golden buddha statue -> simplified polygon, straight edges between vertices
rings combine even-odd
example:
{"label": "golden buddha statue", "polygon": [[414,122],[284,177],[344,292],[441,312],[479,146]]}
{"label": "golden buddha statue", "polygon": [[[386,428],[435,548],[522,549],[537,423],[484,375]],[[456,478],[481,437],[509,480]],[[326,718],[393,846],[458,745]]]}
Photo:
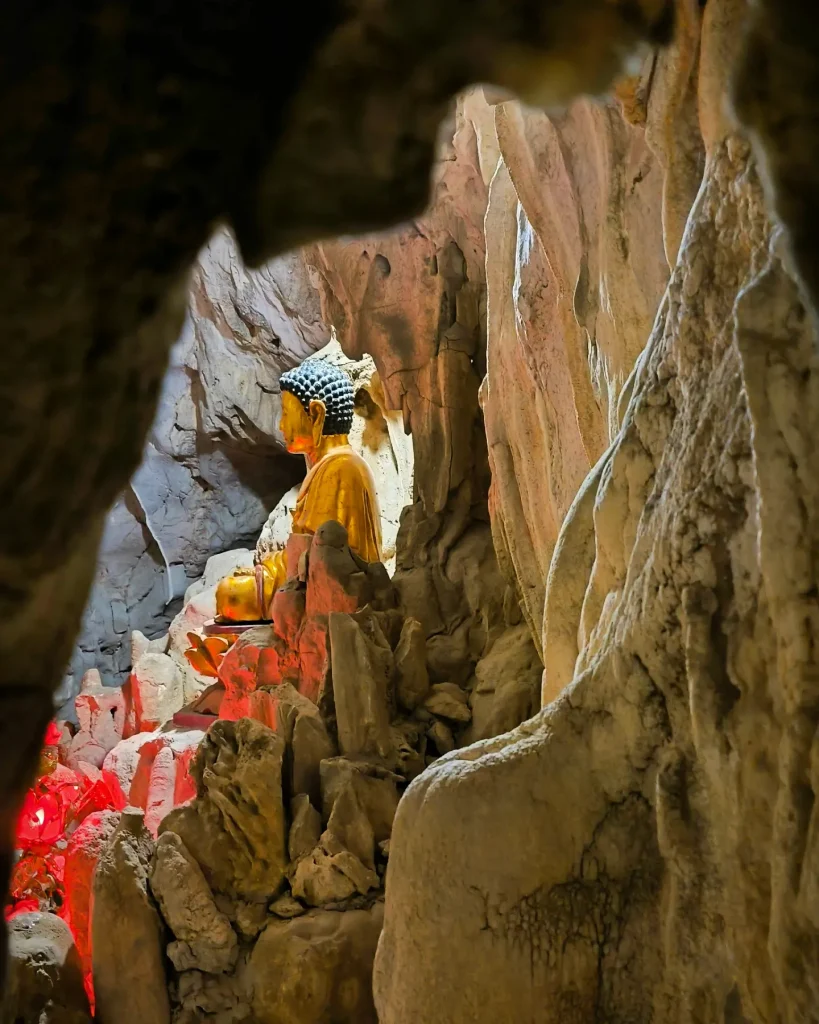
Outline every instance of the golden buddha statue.
{"label": "golden buddha statue", "polygon": [[[312,535],[327,520],[335,520],[346,528],[351,549],[367,562],[381,561],[381,537],[380,514],[372,475],[366,463],[350,446],[348,436],[353,417],[354,395],[350,378],[336,367],[318,360],[309,360],[281,376],[282,410],[280,425],[288,451],[304,455],[308,468],[292,517],[292,532]],[[255,566],[239,570],[219,583],[216,594],[217,621],[224,623],[248,623],[268,620],[272,597],[287,577],[284,550],[265,556]]]}

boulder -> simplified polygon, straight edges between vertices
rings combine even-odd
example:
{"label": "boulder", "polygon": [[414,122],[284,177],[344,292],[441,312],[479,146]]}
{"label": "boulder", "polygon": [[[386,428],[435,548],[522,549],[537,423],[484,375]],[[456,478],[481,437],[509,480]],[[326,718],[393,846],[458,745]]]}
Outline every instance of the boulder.
{"label": "boulder", "polygon": [[15,915],[8,923],[8,971],[0,1016],[1,1024],[92,1024],[80,960],[69,926],[56,915],[34,912]]}
{"label": "boulder", "polygon": [[92,908],[92,955],[97,1024],[170,1024],[170,1006],[164,969],[162,923],[148,889],[154,843],[144,824],[142,811],[127,807],[110,841],[100,857],[94,877]]}
{"label": "boulder", "polygon": [[342,913],[314,910],[292,921],[271,921],[260,937],[251,956],[248,972],[249,985],[253,993],[253,1013],[258,1024],[323,1024],[328,1021],[338,1024],[378,1024],[372,997],[372,964],[383,918],[383,906],[377,903],[367,910],[353,910]]}
{"label": "boulder", "polygon": [[390,707],[389,684],[393,666],[392,651],[372,611],[367,609],[355,614],[335,612],[329,616],[333,690],[339,746],[341,752],[347,756],[375,758],[390,763],[395,757],[390,730]]}
{"label": "boulder", "polygon": [[165,920],[176,939],[168,948],[168,954],[178,971],[194,968],[211,973],[227,972],[235,966],[238,953],[237,937],[227,917],[216,907],[211,890],[198,863],[193,858],[178,835],[172,832],[164,832],[156,843],[150,883],[151,889]]}
{"label": "boulder", "polygon": [[287,864],[286,845],[287,833],[282,796],[282,764],[285,747],[284,739],[262,723],[245,718],[235,722],[219,720],[209,729],[190,770],[197,787],[197,796],[188,805],[174,810],[163,821],[159,832],[176,832],[199,864],[212,888],[234,899],[241,898],[253,902],[273,897],[283,879]]}

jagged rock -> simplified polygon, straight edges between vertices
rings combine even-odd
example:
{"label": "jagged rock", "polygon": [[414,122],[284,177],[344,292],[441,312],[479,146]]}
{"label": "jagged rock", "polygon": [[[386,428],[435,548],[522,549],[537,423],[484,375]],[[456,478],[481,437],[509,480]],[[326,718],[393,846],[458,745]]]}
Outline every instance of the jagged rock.
{"label": "jagged rock", "polygon": [[122,690],[117,687],[104,687],[98,670],[92,669],[85,673],[79,693],[74,702],[79,729],[70,736],[66,736],[60,746],[60,760],[69,767],[76,769],[82,761],[100,769],[107,754],[122,738],[126,720],[126,700]]}
{"label": "jagged rock", "polygon": [[426,660],[426,638],[421,622],[410,617],[404,621],[395,654],[395,676],[396,694],[399,704],[408,711],[413,711],[427,696],[430,684]]}
{"label": "jagged rock", "polygon": [[191,768],[197,787],[197,797],[188,805],[174,810],[165,818],[160,830],[176,832],[201,867],[211,887],[233,898],[243,898],[252,902],[273,897],[282,881],[287,863],[285,818],[282,797],[282,761],[285,749],[285,740],[260,722],[245,718],[235,722],[218,720],[210,729]]}
{"label": "jagged rock", "polygon": [[472,723],[463,739],[465,743],[490,738],[511,730],[530,717],[539,709],[542,672],[542,665],[527,626],[524,624],[510,629],[494,643],[488,654],[477,663],[475,670],[476,681],[470,697]]}
{"label": "jagged rock", "polygon": [[432,742],[440,755],[446,754],[455,749],[455,742],[451,728],[443,721],[437,720],[430,725],[426,734]]}
{"label": "jagged rock", "polygon": [[320,780],[320,764],[322,760],[332,757],[336,751],[319,710],[314,703],[288,683],[283,683],[268,690],[275,711],[276,729],[288,745],[287,771],[290,791],[293,795],[306,794],[315,806],[320,806],[321,799]]}
{"label": "jagged rock", "polygon": [[394,818],[399,798],[396,784],[403,781],[400,777],[380,766],[359,762],[355,762],[343,757],[335,757],[321,763],[322,815],[324,820],[329,821],[336,801],[348,788],[352,789],[372,828],[376,842],[380,842],[390,837]]}
{"label": "jagged rock", "polygon": [[304,619],[306,608],[306,586],[297,579],[288,579],[275,593],[272,601],[271,614],[274,632],[290,646],[295,646],[295,641]]}
{"label": "jagged rock", "polygon": [[96,1003],[96,1020],[101,1024],[143,1024],[147,1021],[170,1024],[170,1008],[163,961],[162,922],[150,896],[148,882],[154,843],[143,822],[143,812],[127,807],[112,837],[99,859],[93,882],[92,927],[93,980]]}
{"label": "jagged rock", "polygon": [[168,655],[149,651],[133,666],[130,682],[131,695],[135,710],[136,725],[137,731],[148,731],[155,729],[169,721],[175,712],[181,708],[185,701],[183,678],[175,661]]}
{"label": "jagged rock", "polygon": [[92,969],[91,926],[91,903],[93,876],[99,859],[109,842],[119,822],[120,814],[109,810],[93,812],[84,819],[71,835],[66,848],[64,877],[67,915],[84,973],[90,973]]}
{"label": "jagged rock", "polygon": [[[145,809],[150,804],[157,809],[166,804],[169,798],[169,787],[172,787],[174,806],[193,794],[188,792],[190,786],[189,767],[192,754],[199,746],[205,735],[200,729],[174,729],[140,733],[122,740],[106,757],[102,767],[112,772],[117,778],[123,792],[131,805]],[[167,771],[153,772],[154,764],[160,752],[167,748],[173,752],[174,772],[173,779],[169,779]]]}
{"label": "jagged rock", "polygon": [[441,683],[432,685],[430,694],[424,702],[424,707],[434,715],[456,722],[469,722],[472,716],[468,703],[468,696],[460,687],[453,683]]}
{"label": "jagged rock", "polygon": [[213,1020],[223,1024],[252,1024],[250,1000],[244,971],[241,964],[235,975],[210,975],[197,970],[187,970],[178,977],[177,991],[179,1008],[174,1017],[174,1024],[200,1024],[204,1020]]}
{"label": "jagged rock", "polygon": [[81,963],[68,925],[56,915],[36,912],[15,915],[8,923],[8,966],[0,1013],[1,1024],[91,1024],[91,1015],[84,987]]}
{"label": "jagged rock", "polygon": [[249,978],[253,993],[253,1011],[259,1024],[322,1024],[328,1020],[338,1024],[378,1024],[371,993],[372,961],[381,928],[383,909],[379,902],[370,909],[344,912],[312,911],[296,920],[288,922],[271,922],[259,938],[249,963]]}
{"label": "jagged rock", "polygon": [[344,755],[380,758],[386,762],[394,758],[389,726],[389,683],[393,666],[392,651],[373,613],[368,609],[356,614],[333,613],[329,616],[333,688],[339,747]]}
{"label": "jagged rock", "polygon": [[217,909],[209,886],[198,864],[191,855],[178,835],[172,832],[165,832],[157,839],[150,882],[152,891],[166,922],[177,940],[168,950],[169,957],[179,971],[195,968],[211,973],[219,973],[232,969],[235,965],[238,953],[237,937],[227,917]]}
{"label": "jagged rock", "polygon": [[246,938],[254,938],[261,930],[267,921],[268,909],[266,902],[251,903],[244,901],[237,901],[235,912],[235,922],[240,934]]}
{"label": "jagged rock", "polygon": [[270,906],[270,912],[276,916],[283,919],[291,919],[295,917],[300,916],[306,912],[304,906],[300,903],[287,892],[273,902]]}
{"label": "jagged rock", "polygon": [[324,832],[313,851],[299,861],[291,879],[292,894],[312,907],[343,901],[357,892],[363,895],[380,885],[379,878],[375,872],[362,863],[360,859],[344,847],[336,835],[328,830]]}
{"label": "jagged rock", "polygon": [[321,817],[306,794],[299,794],[292,799],[291,806],[292,823],[289,831],[288,844],[288,851],[291,862],[295,862],[310,853],[319,841],[321,834]]}
{"label": "jagged rock", "polygon": [[224,684],[225,692],[220,708],[220,717],[234,721],[249,714],[251,695],[264,685],[276,685],[287,674],[288,658],[292,663],[292,671],[297,672],[297,661],[293,652],[289,651],[270,626],[265,625],[252,628],[241,635],[224,657],[219,668],[219,679]]}
{"label": "jagged rock", "polygon": [[373,828],[359,799],[354,783],[350,780],[335,798],[327,824],[327,831],[333,834],[345,848],[355,855],[368,869],[375,869],[374,856],[375,840]]}

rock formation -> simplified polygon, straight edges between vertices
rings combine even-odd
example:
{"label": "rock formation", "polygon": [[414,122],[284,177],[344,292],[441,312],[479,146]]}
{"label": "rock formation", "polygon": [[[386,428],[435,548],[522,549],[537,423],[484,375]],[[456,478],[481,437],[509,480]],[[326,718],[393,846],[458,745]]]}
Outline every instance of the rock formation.
{"label": "rock formation", "polygon": [[[654,82],[632,83],[633,96],[643,95],[664,178],[665,249],[674,267],[646,348],[605,352],[605,325],[589,304],[589,250],[564,253],[576,324],[560,338],[588,378],[571,380],[578,430],[595,404],[603,430],[587,453],[598,461],[558,520],[558,536],[532,541],[544,507],[517,499],[542,487],[522,461],[514,468],[515,489],[498,487],[493,513],[551,559],[543,605],[544,712],[511,734],[444,757],[410,787],[399,807],[393,834],[384,929],[376,964],[376,1002],[381,1023],[439,1021],[443,1001],[451,1021],[649,1020],[671,1022],[814,1020],[817,1012],[813,774],[815,719],[813,636],[816,496],[812,473],[817,341],[779,231],[770,222],[751,149],[725,112],[725,70],[741,30],[743,5],[713,0],[654,70]],[[550,246],[567,234],[576,210],[559,200],[559,179],[530,197],[519,159],[529,154],[563,174],[553,154],[573,152],[564,134],[592,116],[597,143],[630,132],[582,104],[556,123],[538,115],[533,125],[504,104],[494,112],[501,164],[491,187],[517,196],[517,245]],[[629,266],[609,261],[608,310],[646,310],[625,324],[645,323],[665,272],[628,279]],[[704,178],[682,229],[684,159],[696,172],[698,150],[704,153]],[[515,328],[519,352],[534,367],[543,333],[524,332],[520,290]],[[658,239],[649,230],[622,234],[635,268]],[[488,423],[493,400],[493,288],[489,284],[490,372],[484,403]],[[496,410],[514,445],[528,435],[508,420],[505,404]],[[563,456],[558,422],[545,449],[552,460]],[[602,241],[626,207],[610,201]],[[591,406],[580,387],[601,388]],[[684,97],[694,92],[698,121]]]}
{"label": "rock formation", "polygon": [[19,915],[11,921],[9,945],[10,968],[0,1008],[0,1020],[5,1024],[44,1022],[48,1024],[91,1024],[91,1017],[84,987],[80,960],[68,926],[56,915],[35,912]]}

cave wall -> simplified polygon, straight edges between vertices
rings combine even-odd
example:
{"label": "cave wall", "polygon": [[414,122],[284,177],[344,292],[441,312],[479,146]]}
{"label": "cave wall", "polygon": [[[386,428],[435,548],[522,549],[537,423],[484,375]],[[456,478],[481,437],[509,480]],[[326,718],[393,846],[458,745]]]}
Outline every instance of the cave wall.
{"label": "cave wall", "polygon": [[[816,562],[819,510],[815,465],[819,375],[815,321],[805,307],[784,236],[769,214],[754,154],[726,104],[728,77],[748,8],[737,0],[710,0],[705,7],[679,3],[682,31],[677,45],[621,91],[628,122],[643,126],[663,175],[655,212],[673,270],[641,352],[637,328],[653,319],[648,303],[635,320],[633,353],[610,376],[609,403],[597,401],[602,449],[563,517],[552,552],[544,600],[544,710],[511,734],[446,756],[411,786],[399,808],[392,842],[385,919],[374,977],[381,1024],[438,1021],[444,1000],[451,1021],[659,1021],[692,1024],[798,1022],[816,1020],[819,899],[817,892]],[[575,433],[549,433],[540,468],[517,464],[521,488],[548,487],[544,468],[580,446]],[[574,303],[574,360],[598,358],[581,327],[588,304]],[[523,358],[536,362],[548,333],[524,332],[518,322],[514,335]],[[583,294],[585,247],[580,247],[566,277]],[[518,249],[530,215],[520,184],[510,175],[518,199]],[[636,293],[622,275],[611,283],[612,309]],[[640,273],[643,297],[661,292],[663,269],[650,282]],[[541,138],[561,134],[563,123],[539,120]],[[556,193],[548,176],[538,181],[546,209]],[[513,442],[527,435],[503,407]],[[617,222],[624,210],[615,194],[606,214]],[[490,283],[490,395],[492,384],[492,288]],[[524,505],[517,523],[535,526]],[[495,121],[505,132],[509,119],[502,110]]]}
{"label": "cave wall", "polygon": [[123,682],[131,666],[130,632],[136,629],[151,637],[165,633],[187,587],[201,576],[209,556],[238,547],[253,547],[271,509],[285,492],[303,476],[303,461],[287,454],[277,426],[280,414],[279,375],[330,341],[330,331],[321,315],[319,298],[301,254],[284,255],[255,271],[246,269],[229,232],[218,231],[200,255],[191,277],[188,313],[181,336],[173,348],[159,407],[139,468],[106,519],[95,582],[69,669],[57,701],[67,702],[77,693],[83,672],[96,667],[107,684]]}

